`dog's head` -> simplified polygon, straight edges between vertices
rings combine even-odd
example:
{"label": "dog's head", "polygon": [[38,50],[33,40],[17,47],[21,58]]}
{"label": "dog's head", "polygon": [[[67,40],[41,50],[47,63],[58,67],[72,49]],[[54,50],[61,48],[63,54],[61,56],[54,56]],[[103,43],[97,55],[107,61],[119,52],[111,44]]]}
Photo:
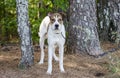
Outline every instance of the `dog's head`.
{"label": "dog's head", "polygon": [[60,13],[52,13],[49,15],[50,19],[50,26],[53,26],[51,28],[53,29],[51,30],[60,31],[63,25],[63,21],[62,14]]}

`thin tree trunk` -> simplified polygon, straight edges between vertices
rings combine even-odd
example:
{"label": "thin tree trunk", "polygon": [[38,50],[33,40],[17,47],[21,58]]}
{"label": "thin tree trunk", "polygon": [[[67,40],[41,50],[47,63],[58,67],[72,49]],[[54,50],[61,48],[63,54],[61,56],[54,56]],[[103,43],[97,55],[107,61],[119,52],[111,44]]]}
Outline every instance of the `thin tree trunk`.
{"label": "thin tree trunk", "polygon": [[29,22],[28,9],[28,0],[16,0],[17,6],[17,10],[18,20],[17,18],[18,22],[18,32],[20,37],[21,43],[21,59],[19,65],[20,68],[27,68],[33,65],[34,61],[32,60],[34,60],[33,51],[32,43],[31,36],[30,26],[28,20]]}
{"label": "thin tree trunk", "polygon": [[68,44],[67,49],[68,49],[67,51],[71,53],[81,53],[85,54],[88,53],[90,55],[94,55],[96,56],[103,53],[102,52],[100,45],[97,31],[96,27],[97,27],[96,9],[95,0],[70,0],[70,17],[68,33],[68,41],[67,46]]}

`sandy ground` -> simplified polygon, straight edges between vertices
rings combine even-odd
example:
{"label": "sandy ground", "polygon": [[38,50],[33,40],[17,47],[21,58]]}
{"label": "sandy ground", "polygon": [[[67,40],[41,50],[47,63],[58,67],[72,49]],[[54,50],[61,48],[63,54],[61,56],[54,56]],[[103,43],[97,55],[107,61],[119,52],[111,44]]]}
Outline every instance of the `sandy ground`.
{"label": "sandy ground", "polygon": [[[21,57],[21,53],[18,45],[14,45],[12,46],[11,45],[4,47],[0,47],[0,78],[120,78],[120,73],[112,73],[109,68],[109,66],[111,62],[111,58],[115,56],[119,58],[120,58],[120,50],[111,54],[109,54],[101,58],[95,58],[87,55],[73,54],[65,54],[64,59],[64,67],[66,72],[64,73],[60,73],[59,67],[57,62],[53,60],[53,70],[52,75],[48,75],[46,74],[47,68],[47,62],[48,64],[47,58],[48,58],[46,54],[45,59],[45,63],[43,65],[39,65],[38,63],[40,54],[40,50],[35,50],[34,55],[34,66],[26,70],[22,70],[18,68],[18,65]],[[107,49],[111,48],[110,45],[107,44],[102,47],[107,46],[109,46],[104,49]],[[47,55],[47,51],[46,49],[46,53]]]}

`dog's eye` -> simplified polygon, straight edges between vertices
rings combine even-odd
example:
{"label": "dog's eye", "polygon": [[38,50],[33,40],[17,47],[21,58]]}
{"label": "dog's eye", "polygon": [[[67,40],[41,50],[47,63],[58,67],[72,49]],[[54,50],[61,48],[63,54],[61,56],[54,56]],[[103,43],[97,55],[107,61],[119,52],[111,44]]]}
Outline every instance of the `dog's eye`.
{"label": "dog's eye", "polygon": [[51,19],[52,22],[56,21],[54,20],[56,19]]}
{"label": "dog's eye", "polygon": [[57,20],[60,21],[62,21],[62,19]]}

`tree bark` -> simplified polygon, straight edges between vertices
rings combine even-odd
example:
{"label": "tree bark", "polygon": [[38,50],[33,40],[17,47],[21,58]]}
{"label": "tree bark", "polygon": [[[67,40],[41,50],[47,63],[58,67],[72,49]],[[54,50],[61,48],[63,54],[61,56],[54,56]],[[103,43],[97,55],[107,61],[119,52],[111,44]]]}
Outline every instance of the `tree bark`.
{"label": "tree bark", "polygon": [[99,27],[98,28],[100,36],[100,39],[104,40],[117,41],[119,44],[120,38],[120,34],[119,36],[120,32],[120,0],[98,0],[97,6],[98,8],[97,7],[98,22]]}
{"label": "tree bark", "polygon": [[110,14],[108,6],[108,0],[98,0],[97,5],[97,13],[98,25],[98,29],[99,37],[101,40],[108,41],[109,38],[108,37],[109,28],[110,24]]}
{"label": "tree bark", "polygon": [[116,42],[119,43],[120,43],[120,0],[109,0],[108,5],[108,6],[110,9],[110,19],[112,19],[114,24],[117,29],[117,35]]}
{"label": "tree bark", "polygon": [[100,46],[98,35],[96,27],[97,27],[97,23],[96,10],[96,5],[95,0],[70,0],[70,18],[68,30],[68,36],[67,51],[71,53],[81,53],[85,54],[88,53],[90,55],[94,55],[96,56],[103,53]]}
{"label": "tree bark", "polygon": [[21,59],[19,65],[19,67],[25,69],[23,68],[27,68],[33,65],[34,61],[33,62],[34,58],[33,53],[33,49],[31,35],[30,27],[29,23],[28,8],[28,0],[16,0],[17,6],[17,15],[18,27],[18,31],[21,42]]}

